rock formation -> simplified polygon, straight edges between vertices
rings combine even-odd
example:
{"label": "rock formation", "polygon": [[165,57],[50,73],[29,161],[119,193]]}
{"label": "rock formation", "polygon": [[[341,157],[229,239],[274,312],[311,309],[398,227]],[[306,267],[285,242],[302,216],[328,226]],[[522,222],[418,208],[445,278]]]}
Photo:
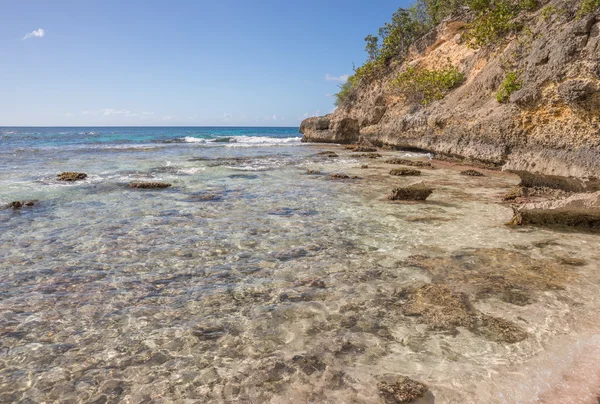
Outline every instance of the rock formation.
{"label": "rock formation", "polygon": [[[447,19],[413,45],[404,64],[390,64],[384,74],[370,80],[361,80],[350,97],[330,115],[306,119],[299,128],[305,142],[353,143],[363,141],[373,145],[425,150],[440,155],[459,157],[506,169],[527,171],[559,176],[584,178],[598,176],[600,167],[600,10],[578,16],[579,0],[557,1],[539,1],[538,10],[521,13],[513,22],[518,28],[493,47],[473,48],[464,38],[467,25],[472,17],[469,13]],[[413,105],[389,89],[391,81],[409,66],[420,66],[432,69],[450,62],[465,76],[462,84],[444,97],[427,105]],[[502,83],[511,71],[518,76],[519,87],[499,103],[496,96]]]}

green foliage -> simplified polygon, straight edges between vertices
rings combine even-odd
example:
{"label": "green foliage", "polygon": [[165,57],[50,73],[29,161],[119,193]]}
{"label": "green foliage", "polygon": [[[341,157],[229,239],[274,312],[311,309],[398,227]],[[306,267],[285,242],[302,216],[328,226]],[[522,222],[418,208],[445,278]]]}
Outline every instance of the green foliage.
{"label": "green foliage", "polygon": [[577,15],[580,17],[586,14],[593,12],[600,7],[600,0],[583,0],[580,5],[580,7]]}
{"label": "green foliage", "polygon": [[335,94],[335,99],[334,103],[336,107],[340,106],[341,105],[348,99],[352,92],[354,88],[353,84],[349,79],[346,83],[339,85],[340,90],[339,92]]}
{"label": "green foliage", "polygon": [[500,103],[504,103],[508,101],[510,97],[513,92],[518,90],[522,88],[522,83],[519,79],[517,73],[512,71],[506,74],[505,78],[499,87],[496,96],[497,101]]}
{"label": "green foliage", "polygon": [[391,88],[400,95],[403,96],[408,103],[415,104],[427,105],[436,100],[440,100],[453,89],[459,86],[464,81],[464,75],[454,66],[449,63],[444,68],[437,70],[430,70],[425,68],[413,67],[409,67],[398,75],[391,83]]}
{"label": "green foliage", "polygon": [[542,18],[544,21],[548,21],[552,16],[559,13],[559,9],[557,8],[553,5],[548,5],[541,10],[541,14]]}
{"label": "green foliage", "polygon": [[493,5],[478,12],[476,18],[470,25],[466,37],[470,42],[472,47],[482,47],[499,42],[507,33],[514,30],[515,26],[512,21],[517,15],[519,11],[519,6],[505,0],[500,0]]}

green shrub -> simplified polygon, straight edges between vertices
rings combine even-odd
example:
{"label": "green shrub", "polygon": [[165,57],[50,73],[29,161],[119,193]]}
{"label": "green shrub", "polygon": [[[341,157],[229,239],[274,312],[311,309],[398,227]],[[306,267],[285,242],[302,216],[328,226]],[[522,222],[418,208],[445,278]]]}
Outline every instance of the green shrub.
{"label": "green shrub", "polygon": [[580,5],[578,13],[578,17],[580,17],[586,14],[590,13],[594,11],[598,8],[600,7],[600,0],[583,0]]}
{"label": "green shrub", "polygon": [[466,39],[469,40],[472,47],[482,47],[499,42],[508,32],[512,31],[516,28],[512,20],[517,16],[519,9],[516,5],[505,0],[501,0],[491,7],[484,9],[478,13],[474,21],[469,25]]}
{"label": "green shrub", "polygon": [[391,89],[395,92],[404,97],[408,103],[415,104],[427,105],[436,100],[440,100],[453,89],[459,86],[464,81],[464,75],[455,67],[450,64],[439,70],[432,70],[416,67],[409,67],[398,75],[391,83]]}
{"label": "green shrub", "polygon": [[513,92],[518,90],[522,88],[522,83],[519,79],[517,73],[513,71],[508,72],[505,78],[500,85],[496,94],[496,98],[499,103],[504,103],[508,101],[510,97]]}
{"label": "green shrub", "polygon": [[334,104],[337,107],[343,104],[350,96],[353,91],[354,87],[352,82],[349,80],[343,84],[339,85],[340,91],[334,95],[335,99]]}

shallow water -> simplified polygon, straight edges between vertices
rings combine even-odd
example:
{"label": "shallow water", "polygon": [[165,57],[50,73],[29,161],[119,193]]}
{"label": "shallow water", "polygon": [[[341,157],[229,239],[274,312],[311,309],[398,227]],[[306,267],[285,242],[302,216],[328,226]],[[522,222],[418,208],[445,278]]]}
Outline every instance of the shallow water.
{"label": "shallow water", "polygon": [[[598,395],[600,350],[598,236],[593,234],[503,226],[511,216],[511,208],[500,203],[499,195],[518,181],[507,173],[487,172],[484,178],[461,177],[459,168],[439,162],[435,170],[424,169],[420,179],[437,187],[426,203],[390,203],[385,197],[395,185],[413,183],[415,179],[388,176],[391,166],[380,160],[358,159],[342,147],[302,145],[288,139],[284,142],[208,145],[203,142],[108,144],[98,147],[19,146],[3,152],[0,168],[0,206],[15,200],[37,200],[35,207],[0,212],[0,402],[306,402],[383,402],[376,383],[389,375],[404,375],[428,385],[437,403],[593,403]],[[407,313],[407,303],[424,284],[442,285],[468,299],[467,320],[494,319],[472,327],[438,322],[440,312]],[[172,182],[174,187],[161,191],[128,189],[126,184],[136,179]],[[524,335],[523,341],[509,343],[490,324],[503,320]],[[87,181],[66,184],[55,181],[55,174],[71,170],[89,173]],[[326,173],[358,175],[361,179],[333,181]],[[323,150],[335,150],[341,158],[333,159],[315,154]],[[426,157],[402,152],[383,152],[389,156]],[[324,175],[305,175],[306,169],[321,169]]]}

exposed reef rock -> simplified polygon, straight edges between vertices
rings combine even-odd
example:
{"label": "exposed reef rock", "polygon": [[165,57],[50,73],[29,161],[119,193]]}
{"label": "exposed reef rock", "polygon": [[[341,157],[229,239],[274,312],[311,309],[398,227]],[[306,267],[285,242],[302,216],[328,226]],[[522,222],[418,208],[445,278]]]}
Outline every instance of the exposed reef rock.
{"label": "exposed reef rock", "polygon": [[470,169],[468,170],[462,171],[461,170],[460,175],[467,176],[478,177],[482,177],[485,175],[480,172],[475,170]]}
{"label": "exposed reef rock", "polygon": [[377,148],[371,147],[357,146],[359,147],[354,148],[354,152],[359,152],[368,153],[377,152]]}
{"label": "exposed reef rock", "polygon": [[[542,1],[535,10],[521,13],[514,22],[518,29],[491,48],[474,49],[464,37],[465,27],[470,21],[469,12],[444,21],[412,46],[404,64],[390,64],[380,75],[370,80],[361,80],[353,92],[333,113],[322,118],[311,118],[303,122],[300,130],[306,142],[323,142],[346,143],[365,141],[377,146],[426,150],[432,153],[483,162],[487,165],[513,170],[535,171],[547,175],[582,178],[600,176],[600,19],[598,10],[575,18],[581,1]],[[440,99],[425,106],[408,102],[390,90],[390,83],[408,66],[418,66],[433,69],[451,62],[464,76],[463,83]],[[502,103],[496,97],[500,85],[510,72],[515,72],[519,85]],[[549,18],[549,10],[554,12]]]}
{"label": "exposed reef rock", "polygon": [[76,181],[83,180],[87,178],[87,174],[83,173],[73,172],[64,172],[56,176],[59,181],[75,182],[73,181]]}
{"label": "exposed reef rock", "polygon": [[127,185],[131,188],[138,189],[162,189],[167,188],[172,186],[173,185],[169,183],[159,182],[132,182]]}
{"label": "exposed reef rock", "polygon": [[329,158],[337,158],[339,157],[338,154],[332,151],[325,151],[317,153],[317,155]]}
{"label": "exposed reef rock", "polygon": [[432,164],[430,162],[426,162],[417,160],[413,160],[398,158],[394,158],[383,161],[386,163],[389,164],[405,165],[422,168],[432,168]]}
{"label": "exposed reef rock", "polygon": [[393,169],[390,171],[390,175],[397,176],[419,176],[421,175],[421,171],[412,169],[404,168],[400,168],[396,169]]}
{"label": "exposed reef rock", "polygon": [[423,201],[427,199],[431,194],[434,189],[424,184],[414,184],[406,187],[401,187],[393,189],[391,195],[388,196],[388,199],[394,201]]}
{"label": "exposed reef rock", "polygon": [[563,199],[532,203],[528,203],[523,205],[514,211],[514,216],[508,224],[513,225],[565,226],[576,227],[591,229],[600,229],[600,192],[584,194],[577,194]]}
{"label": "exposed reef rock", "polygon": [[384,399],[386,404],[394,404],[411,403],[423,397],[428,391],[427,386],[422,383],[413,380],[407,377],[402,376],[391,382],[385,381],[380,381],[377,386],[380,394]]}

